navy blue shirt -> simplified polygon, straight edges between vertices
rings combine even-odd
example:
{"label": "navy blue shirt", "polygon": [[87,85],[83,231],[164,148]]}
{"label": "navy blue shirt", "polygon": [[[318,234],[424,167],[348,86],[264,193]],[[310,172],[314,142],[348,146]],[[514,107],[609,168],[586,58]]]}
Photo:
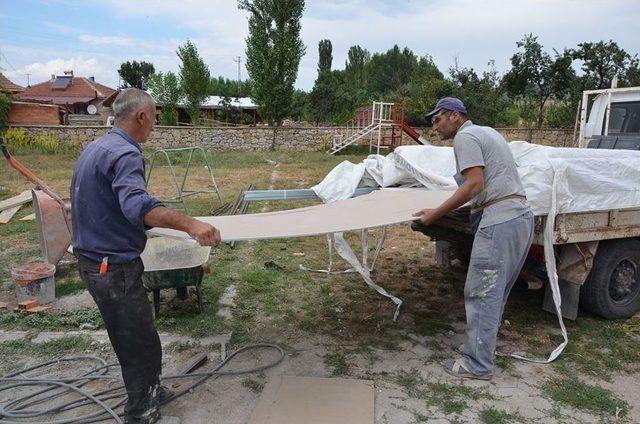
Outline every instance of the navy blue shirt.
{"label": "navy blue shirt", "polygon": [[125,131],[118,127],[114,127],[107,134],[90,143],[84,150],[76,163],[71,184],[71,207],[74,251],[98,263],[106,256],[110,263],[125,263],[137,258],[144,249],[147,239],[145,231],[144,216],[148,211],[162,203],[147,193],[144,172],[144,161],[139,144]]}

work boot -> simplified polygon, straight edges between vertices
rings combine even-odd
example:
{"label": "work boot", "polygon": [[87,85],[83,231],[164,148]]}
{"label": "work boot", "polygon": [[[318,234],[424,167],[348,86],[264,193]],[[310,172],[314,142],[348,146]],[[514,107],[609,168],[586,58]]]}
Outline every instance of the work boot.
{"label": "work boot", "polygon": [[157,408],[152,412],[148,413],[146,417],[142,418],[138,418],[128,417],[125,414],[124,420],[124,424],[153,424],[158,422],[161,417],[160,412]]}

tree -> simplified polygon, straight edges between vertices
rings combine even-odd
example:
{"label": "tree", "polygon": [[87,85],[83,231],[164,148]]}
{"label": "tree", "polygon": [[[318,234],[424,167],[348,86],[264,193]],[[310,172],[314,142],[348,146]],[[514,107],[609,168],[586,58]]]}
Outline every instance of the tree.
{"label": "tree", "polygon": [[177,125],[178,121],[178,117],[177,106],[183,95],[178,78],[172,71],[165,74],[159,72],[151,76],[148,83],[149,89],[154,99],[161,108],[161,114],[159,118],[160,125]]}
{"label": "tree", "polygon": [[543,113],[546,102],[551,98],[558,100],[564,100],[569,93],[576,78],[575,72],[571,66],[573,58],[566,51],[563,55],[556,52],[555,59],[543,50],[543,46],[537,41],[537,37],[529,34],[515,44],[522,50],[512,56],[511,61],[512,67],[503,78],[503,84],[507,92],[525,103],[532,102],[536,108],[536,124],[538,128],[542,127],[544,114]]}
{"label": "tree", "polygon": [[307,120],[309,105],[309,94],[304,91],[300,90],[295,90],[293,94],[292,102],[290,110],[290,118],[295,121],[303,121]]}
{"label": "tree", "polygon": [[348,84],[353,87],[361,87],[363,88],[367,86],[367,75],[366,68],[371,58],[369,51],[357,45],[350,47],[347,55],[348,57],[345,63],[345,77]]}
{"label": "tree", "polygon": [[145,90],[147,82],[151,76],[155,73],[154,65],[151,63],[143,61],[139,62],[135,61],[127,62],[122,63],[118,72],[123,81],[122,88],[126,88],[133,87]]}
{"label": "tree", "polygon": [[326,123],[330,121],[335,108],[336,99],[335,99],[338,86],[338,82],[333,72],[329,71],[320,72],[309,95],[310,117],[316,125],[322,123]]}
{"label": "tree", "polygon": [[210,72],[208,67],[200,56],[196,47],[189,39],[186,43],[178,48],[177,54],[182,62],[180,69],[180,85],[185,97],[186,109],[191,119],[192,125],[199,125],[201,106],[208,96],[210,80]]}
{"label": "tree", "polygon": [[8,123],[8,117],[11,106],[12,100],[9,94],[0,91],[0,135],[4,132],[7,127]]}
{"label": "tree", "polygon": [[301,26],[300,22],[304,8],[304,0],[239,0],[239,8],[249,12],[249,35],[246,40],[246,67],[253,83],[252,92],[252,98],[259,107],[260,114],[271,125],[280,125],[285,117],[289,115],[300,60],[306,51],[300,36]]}
{"label": "tree", "polygon": [[318,48],[319,52],[318,73],[326,72],[327,71],[331,71],[332,61],[333,58],[332,53],[332,45],[330,40],[324,39],[319,42]]}
{"label": "tree", "polygon": [[251,93],[251,80],[245,80],[240,82],[219,76],[219,77],[211,79],[209,91],[210,95],[225,97],[248,97]]}
{"label": "tree", "polygon": [[402,50],[395,44],[394,47],[381,54],[375,53],[367,64],[368,82],[369,91],[379,95],[383,95],[393,90],[398,90],[401,86],[409,81],[415,70],[418,64],[417,56],[411,50],[406,47]]}
{"label": "tree", "polygon": [[418,61],[417,66],[408,82],[402,85],[400,89],[390,92],[387,96],[389,100],[401,102],[405,105],[404,114],[405,120],[412,125],[419,126],[424,126],[430,124],[425,117],[426,113],[434,107],[438,99],[451,95],[453,89],[453,85],[449,80],[445,79],[443,74],[437,67],[430,56],[423,56]]}
{"label": "tree", "polygon": [[[616,74],[620,79],[621,86],[629,83],[629,77],[633,78],[633,68],[638,69],[638,59],[637,55],[632,56],[623,49],[619,47],[617,43],[611,40],[607,42],[601,41],[594,43],[587,42],[578,44],[578,49],[573,49],[568,51],[572,58],[582,61],[582,70],[584,73],[582,85],[584,89],[600,89],[610,87],[613,79]],[[627,70],[631,70],[630,75]]]}
{"label": "tree", "polygon": [[453,84],[451,95],[462,99],[473,121],[481,125],[494,126],[514,123],[506,119],[505,113],[509,108],[511,102],[501,91],[499,85],[500,80],[493,61],[488,62],[489,69],[479,76],[473,68],[460,68],[456,60],[453,67],[450,68],[450,77]]}

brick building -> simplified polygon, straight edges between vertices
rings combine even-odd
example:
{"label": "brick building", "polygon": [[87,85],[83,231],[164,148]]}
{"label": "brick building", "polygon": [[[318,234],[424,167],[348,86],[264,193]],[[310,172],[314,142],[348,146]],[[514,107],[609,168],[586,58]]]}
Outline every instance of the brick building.
{"label": "brick building", "polygon": [[94,124],[105,124],[109,111],[105,111],[102,105],[103,101],[111,95],[115,90],[99,83],[92,77],[75,77],[72,71],[67,71],[62,75],[52,75],[50,80],[28,87],[23,91],[15,96],[17,100],[29,102],[47,103],[61,107],[66,111],[68,123],[79,124],[85,123]]}

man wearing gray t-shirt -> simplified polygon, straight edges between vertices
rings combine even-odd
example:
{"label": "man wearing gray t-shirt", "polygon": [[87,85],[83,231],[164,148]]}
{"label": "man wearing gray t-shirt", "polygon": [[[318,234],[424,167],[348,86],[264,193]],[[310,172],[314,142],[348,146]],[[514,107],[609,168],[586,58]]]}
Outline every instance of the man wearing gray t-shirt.
{"label": "man wearing gray t-shirt", "polygon": [[453,195],[436,209],[425,209],[415,214],[423,225],[430,225],[451,211],[467,203],[471,208],[471,221],[474,234],[474,239],[464,291],[467,321],[466,342],[461,350],[462,358],[447,361],[443,364],[445,371],[455,376],[488,380],[493,376],[495,368],[494,360],[497,334],[508,295],[523,266],[533,239],[533,215],[528,204],[510,149],[505,139],[493,128],[475,125],[469,119],[463,102],[456,98],[446,97],[438,101],[434,110],[426,116],[432,119],[433,128],[443,140],[452,138],[457,172],[454,177],[459,187]]}

